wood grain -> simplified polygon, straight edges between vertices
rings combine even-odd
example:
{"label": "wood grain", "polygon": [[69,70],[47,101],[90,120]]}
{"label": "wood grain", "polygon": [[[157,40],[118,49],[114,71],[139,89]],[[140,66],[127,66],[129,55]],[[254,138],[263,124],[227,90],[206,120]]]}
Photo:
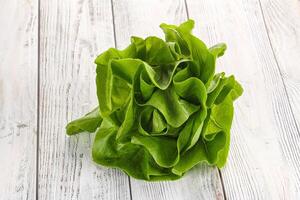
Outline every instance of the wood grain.
{"label": "wood grain", "polygon": [[136,180],[131,179],[132,199],[143,200],[158,200],[162,199],[173,200],[182,200],[215,199],[224,199],[222,188],[219,175],[217,169],[207,166],[203,164],[195,167],[190,171],[181,179],[176,181],[170,182],[157,182],[149,183],[144,181]]}
{"label": "wood grain", "polygon": [[295,198],[300,198],[300,136],[299,132],[300,122],[300,105],[299,101],[300,97],[300,26],[300,1],[295,0],[281,1],[276,0],[272,1],[266,0],[261,0],[261,7],[266,27],[274,55],[282,77],[289,100],[289,101],[294,118],[289,120],[294,121],[294,127],[289,133],[288,137],[282,137],[282,146],[284,146],[286,150],[284,155],[288,161],[290,167],[294,173],[292,174],[295,184],[295,189],[291,192],[295,193]]}
{"label": "wood grain", "polygon": [[55,0],[51,1],[41,1],[41,24],[40,35],[41,39],[40,54],[41,63],[40,80],[40,113],[39,158],[39,199],[85,199],[111,199],[129,199],[128,177],[116,170],[106,169],[98,167],[91,161],[91,147],[93,139],[91,135],[85,134],[68,138],[65,134],[65,127],[68,121],[79,117],[97,105],[95,86],[95,66],[93,62],[97,54],[114,45],[112,14],[110,1],[84,0],[76,1],[68,0],[62,1]]}
{"label": "wood grain", "polygon": [[[65,134],[65,126],[67,122],[80,116],[97,105],[95,89],[95,67],[93,61],[97,54],[114,45],[121,49],[129,44],[131,35],[143,36],[154,35],[162,37],[163,33],[158,27],[161,22],[178,24],[187,19],[185,0],[111,0],[82,0],[46,1],[30,0],[22,1],[11,0],[1,4],[0,11],[0,163],[0,200],[19,199],[84,199],[134,200],[153,199],[233,199],[300,199],[300,77],[300,2],[296,0],[241,0],[212,0],[186,0],[189,17],[196,20],[196,28],[194,32],[210,45],[220,42],[227,42],[228,50],[218,64],[218,70],[233,74],[242,84],[245,90],[243,95],[236,103],[234,124],[232,128],[231,148],[228,163],[221,172],[225,188],[224,195],[218,170],[204,165],[197,166],[182,179],[174,182],[160,182],[150,183],[129,178],[120,171],[96,166],[90,157],[93,135],[85,134],[67,138]],[[40,74],[38,87],[38,73],[40,69]]]}
{"label": "wood grain", "polygon": [[6,200],[15,199],[35,199],[35,194],[36,188],[35,184],[36,176],[36,135],[37,127],[36,123],[37,115],[37,72],[38,68],[37,61],[37,49],[38,43],[37,39],[38,27],[38,12],[36,0],[24,1],[11,0],[2,3],[0,9],[0,25],[1,29],[0,34],[0,153],[0,199]]}
{"label": "wood grain", "polygon": [[[212,45],[217,42],[223,41],[228,44],[228,50],[221,62],[219,70],[224,70],[231,74],[235,74],[237,79],[241,81],[245,91],[243,95],[236,103],[235,116],[232,132],[231,149],[227,165],[222,171],[227,199],[299,199],[299,143],[299,133],[297,129],[285,90],[284,84],[270,45],[263,18],[258,1],[224,1],[220,0],[210,1],[205,0],[197,1],[187,0],[190,17],[195,19],[199,24],[196,31],[205,41]],[[286,57],[282,59],[290,59]]]}
{"label": "wood grain", "polygon": [[[155,35],[163,37],[163,33],[158,26],[163,22],[168,23],[178,24],[186,20],[187,18],[184,1],[159,0],[145,1],[134,0],[134,1],[117,0],[113,2],[115,25],[117,48],[125,48],[130,43],[130,36],[134,35],[144,37],[151,35]],[[196,199],[222,199],[224,198],[221,184],[217,169],[203,165],[198,167],[188,174],[182,180],[171,182],[150,183],[136,180],[131,178],[132,200],[154,199],[156,200],[165,199],[187,199],[191,200]]]}
{"label": "wood grain", "polygon": [[274,54],[281,72],[287,91],[289,98],[298,127],[299,129],[300,121],[300,106],[299,102],[300,96],[300,48],[299,50],[300,42],[300,1],[294,0],[281,1],[275,0],[270,1],[268,0],[261,0],[261,5],[269,37],[273,48]]}

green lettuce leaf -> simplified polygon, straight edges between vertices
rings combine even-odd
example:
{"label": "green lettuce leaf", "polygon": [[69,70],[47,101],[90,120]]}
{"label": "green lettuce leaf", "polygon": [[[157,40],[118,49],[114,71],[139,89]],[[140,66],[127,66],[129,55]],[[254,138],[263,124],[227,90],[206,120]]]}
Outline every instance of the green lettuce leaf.
{"label": "green lettuce leaf", "polygon": [[99,55],[96,59],[96,81],[99,106],[95,109],[81,118],[70,122],[66,127],[68,136],[83,132],[96,132],[96,136],[93,144],[92,153],[93,160],[98,164],[109,167],[118,168],[134,178],[150,181],[175,180],[181,178],[185,173],[196,165],[203,162],[220,168],[225,165],[229,151],[230,139],[230,131],[234,112],[233,101],[243,94],[243,89],[233,76],[225,76],[224,72],[215,74],[216,59],[223,55],[227,47],[223,42],[209,48],[198,38],[191,33],[194,26],[194,20],[189,20],[178,26],[165,24],[160,26],[165,34],[165,40],[152,36],[145,39],[132,36],[130,45],[123,50],[111,48]]}
{"label": "green lettuce leaf", "polygon": [[98,107],[96,108],[81,118],[80,118],[69,123],[68,124],[66,127],[66,131],[68,135],[73,135],[84,131],[91,132],[95,132],[96,130],[100,125],[102,121],[102,117],[100,115],[99,109]]}

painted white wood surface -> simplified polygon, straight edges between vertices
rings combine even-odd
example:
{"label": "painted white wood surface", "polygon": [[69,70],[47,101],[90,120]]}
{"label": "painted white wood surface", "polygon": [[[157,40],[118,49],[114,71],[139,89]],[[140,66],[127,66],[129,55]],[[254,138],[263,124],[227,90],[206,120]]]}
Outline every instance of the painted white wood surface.
{"label": "painted white wood surface", "polygon": [[[130,36],[134,35],[144,37],[151,35],[155,35],[163,37],[163,33],[159,26],[162,22],[175,24],[179,24],[187,19],[187,15],[184,1],[178,0],[156,0],[146,1],[134,0],[130,1],[122,0],[113,0],[114,19],[117,48],[125,48],[130,43]],[[217,169],[202,165],[186,175],[183,179],[173,182],[156,182],[152,183],[136,180],[131,177],[132,200],[138,200],[151,199],[155,200],[166,199],[194,200],[199,199],[224,199],[221,182]]]}
{"label": "painted white wood surface", "polygon": [[[40,0],[39,10],[37,0],[19,1],[11,0],[1,4],[0,11],[0,163],[0,199],[51,199],[126,199],[251,199],[300,199],[300,144],[299,140],[300,108],[300,41],[300,2],[296,0],[254,0],[248,1],[231,0],[227,1],[217,0],[187,0],[188,16],[196,21],[195,34],[211,45],[220,42],[227,42],[228,50],[218,64],[219,69],[235,75],[244,87],[245,93],[236,103],[234,124],[232,130],[231,148],[228,163],[222,171],[225,194],[223,194],[221,180],[217,169],[199,165],[179,181],[150,183],[129,178],[119,171],[95,166],[90,157],[90,150],[94,135],[84,134],[69,138],[65,137],[65,126],[67,122],[82,115],[97,104],[94,79],[95,75],[94,57],[104,50],[115,45],[114,38],[114,23],[117,48],[122,48],[129,44],[129,37],[133,35],[142,36],[153,35],[164,36],[158,27],[161,22],[178,24],[188,18],[184,0],[128,0],[80,0],[50,1]],[[38,10],[40,14],[40,41],[38,41]],[[38,70],[40,71],[39,98],[38,95]],[[38,68],[38,56],[41,63]],[[38,158],[36,153],[38,140],[38,145]],[[38,170],[35,168],[38,160]]]}
{"label": "painted white wood surface", "polygon": [[299,129],[300,123],[300,102],[299,104],[300,96],[300,36],[300,1],[296,0],[289,0],[285,1],[275,0],[261,0],[261,4],[269,37],[274,51],[275,56],[283,78],[287,91],[288,95],[298,127]]}
{"label": "painted white wood surface", "polygon": [[34,199],[36,188],[35,182],[36,178],[36,158],[37,104],[37,44],[38,22],[37,1],[33,0],[25,1],[12,0],[1,2],[0,11],[0,109],[0,200],[25,199]]}
{"label": "painted white wood surface", "polygon": [[266,26],[275,57],[285,85],[292,112],[294,115],[294,119],[291,119],[295,124],[289,135],[283,138],[284,142],[282,145],[286,148],[285,156],[290,168],[294,172],[292,177],[296,183],[295,188],[296,196],[299,200],[300,196],[300,134],[299,130],[300,124],[300,54],[300,1],[294,0],[283,1],[273,0],[272,1],[266,0],[261,0],[261,7],[265,20]]}
{"label": "painted white wood surface", "polygon": [[196,33],[200,34],[208,43],[212,44],[218,41],[225,41],[228,45],[228,50],[221,62],[222,70],[235,74],[238,80],[240,80],[245,90],[243,95],[236,103],[234,124],[232,128],[231,150],[228,162],[222,173],[227,199],[299,199],[299,151],[299,135],[288,100],[280,73],[269,42],[260,7],[259,1],[241,1],[237,0],[229,1],[218,0],[212,1],[203,0],[199,1],[187,0],[190,17],[195,19],[199,24]]}
{"label": "painted white wood surface", "polygon": [[40,54],[40,117],[39,150],[39,176],[38,197],[43,200],[76,199],[88,200],[92,199],[99,200],[130,199],[128,177],[116,170],[106,169],[98,167],[91,160],[91,153],[92,137],[88,134],[81,134],[77,136],[68,138],[65,134],[65,125],[72,119],[79,117],[97,105],[95,85],[95,69],[94,59],[99,53],[114,45],[112,14],[110,1],[86,0],[75,1],[71,0],[41,1]]}

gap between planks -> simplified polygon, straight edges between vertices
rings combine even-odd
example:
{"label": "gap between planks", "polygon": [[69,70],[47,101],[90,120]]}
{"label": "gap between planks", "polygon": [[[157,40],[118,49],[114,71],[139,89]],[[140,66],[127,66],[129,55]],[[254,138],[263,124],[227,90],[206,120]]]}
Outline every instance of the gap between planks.
{"label": "gap between planks", "polygon": [[38,13],[38,23],[37,32],[38,30],[37,39],[37,62],[37,124],[36,122],[37,126],[36,147],[36,179],[35,177],[36,183],[36,197],[35,195],[36,200],[38,200],[39,196],[39,144],[40,126],[40,45],[41,47],[40,40],[40,0],[37,0],[38,7],[37,5]]}
{"label": "gap between planks", "polygon": [[[115,22],[114,9],[114,5],[113,0],[110,0],[111,6],[112,19],[113,27],[113,31],[114,45],[116,49],[117,47],[116,33]],[[132,197],[131,179],[131,177],[126,174],[126,175],[128,178],[128,184],[129,194],[130,200],[134,199]]]}

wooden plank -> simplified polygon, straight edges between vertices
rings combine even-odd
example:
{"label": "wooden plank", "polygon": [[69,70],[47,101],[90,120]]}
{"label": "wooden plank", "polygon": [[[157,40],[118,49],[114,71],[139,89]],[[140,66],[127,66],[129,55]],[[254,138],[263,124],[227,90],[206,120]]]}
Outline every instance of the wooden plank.
{"label": "wooden plank", "polygon": [[36,183],[36,154],[37,108],[37,72],[38,68],[37,61],[37,51],[38,43],[37,39],[38,27],[38,9],[36,0],[28,1],[22,1],[12,0],[1,3],[0,12],[0,25],[1,29],[0,34],[0,150],[1,154],[0,159],[0,199],[6,200],[13,199],[35,199]]}
{"label": "wooden plank", "polygon": [[209,167],[205,165],[198,165],[186,174],[183,178],[176,181],[170,182],[153,182],[151,183],[143,181],[131,179],[132,199],[143,200],[159,200],[163,199],[170,200],[182,200],[215,199],[224,199],[220,178],[217,169]]}
{"label": "wooden plank", "polygon": [[274,51],[275,57],[278,63],[287,91],[296,121],[298,122],[298,129],[300,124],[300,105],[299,101],[300,97],[300,69],[299,65],[300,61],[300,11],[299,13],[300,6],[300,2],[296,0],[289,0],[285,1],[271,0],[273,1],[265,0],[261,0],[261,5],[270,41]]}
{"label": "wooden plank", "polygon": [[66,0],[62,1],[55,0],[51,1],[41,1],[41,39],[40,54],[41,58],[40,85],[40,114],[39,157],[39,199],[111,199],[129,199],[128,177],[116,170],[106,169],[96,166],[91,159],[92,135],[84,134],[68,138],[65,134],[65,126],[67,122],[84,114],[97,105],[95,86],[95,65],[93,61],[98,54],[109,47],[114,46],[112,17],[110,1],[84,0],[78,1]]}
{"label": "wooden plank", "polygon": [[[143,1],[134,0],[134,1],[117,0],[113,2],[117,48],[125,48],[130,43],[130,36],[134,35],[144,37],[151,35],[155,35],[163,37],[163,34],[159,27],[161,22],[178,24],[186,20],[187,18],[184,1],[161,0]],[[217,169],[203,165],[195,169],[182,179],[178,181],[168,182],[150,183],[133,179],[131,177],[132,200],[136,199],[140,200],[147,199],[156,199],[154,200],[166,199],[224,199],[219,175]]]}
{"label": "wooden plank", "polygon": [[[300,136],[299,132],[300,122],[300,66],[299,68],[300,58],[300,2],[296,0],[281,1],[275,0],[270,1],[268,0],[261,0],[261,6],[268,34],[276,61],[282,76],[286,91],[288,95],[289,101],[294,117],[295,118],[290,120],[295,122],[295,128],[291,131],[289,133],[288,137],[283,137],[282,145],[287,149],[284,155],[289,164],[289,166],[293,172],[292,175],[294,186],[293,190],[291,192],[295,195],[295,199],[300,199]],[[295,131],[296,128],[299,131]]]}
{"label": "wooden plank", "polygon": [[230,199],[295,199],[299,198],[299,141],[299,136],[280,73],[269,42],[262,15],[258,1],[226,1],[220,0],[210,1],[206,0],[194,1],[187,1],[190,17],[195,19],[199,24],[196,30],[208,43],[213,44],[220,41],[225,41],[228,45],[228,50],[221,62],[220,70],[224,70],[229,73],[234,73],[241,82],[245,90],[243,95],[236,104],[234,124],[232,130],[231,149],[227,165],[222,171],[226,195]]}

